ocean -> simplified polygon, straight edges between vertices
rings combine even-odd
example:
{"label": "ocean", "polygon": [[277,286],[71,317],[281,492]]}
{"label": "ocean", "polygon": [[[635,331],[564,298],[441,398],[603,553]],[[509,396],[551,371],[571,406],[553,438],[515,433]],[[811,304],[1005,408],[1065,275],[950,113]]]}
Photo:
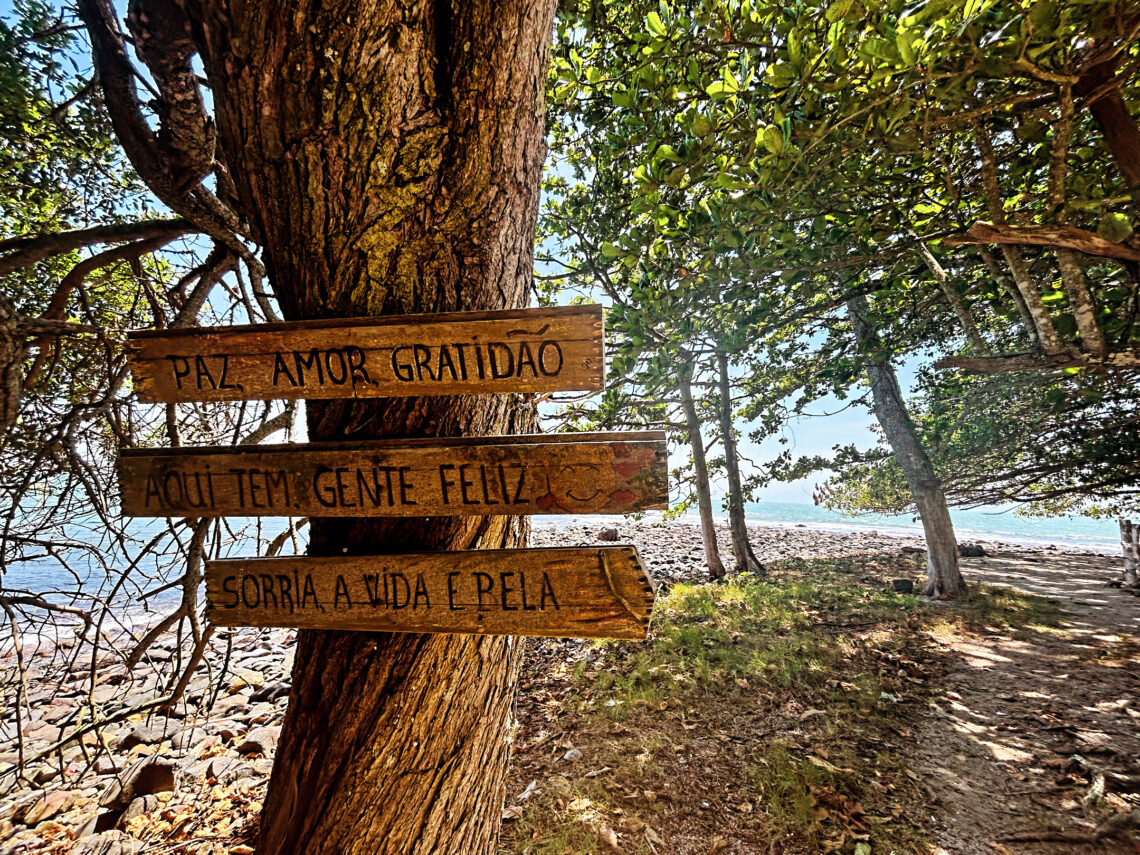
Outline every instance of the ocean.
{"label": "ocean", "polygon": [[[1016,515],[1014,508],[980,508],[966,510],[952,509],[951,513],[958,541],[988,540],[1027,545],[1055,545],[1069,548],[1118,554],[1121,550],[1118,524],[1116,520],[1081,517],[1037,518]],[[802,524],[813,529],[843,531],[863,531],[872,530],[888,535],[923,536],[921,524],[913,515],[891,515],[871,514],[854,517],[811,504],[773,501],[746,504],[746,515],[750,523],[774,525],[789,525]]]}

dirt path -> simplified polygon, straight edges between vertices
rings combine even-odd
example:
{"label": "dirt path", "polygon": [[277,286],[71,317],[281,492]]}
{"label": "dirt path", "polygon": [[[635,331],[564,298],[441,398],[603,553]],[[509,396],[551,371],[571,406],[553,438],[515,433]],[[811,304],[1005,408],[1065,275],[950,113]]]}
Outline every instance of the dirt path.
{"label": "dirt path", "polygon": [[[1009,635],[994,631],[940,638],[960,659],[947,678],[947,690],[917,731],[912,764],[929,790],[931,819],[942,853],[973,855],[1086,852],[1138,853],[1137,845],[1113,838],[1080,844],[1072,835],[1088,835],[1104,817],[1140,806],[1140,599],[1105,584],[1120,574],[1118,558],[1059,552],[1033,557],[997,552],[984,559],[965,559],[963,568],[971,580],[1003,585],[1055,600],[1063,612],[1062,625]],[[1104,797],[1084,799],[1101,772],[1106,776]]]}

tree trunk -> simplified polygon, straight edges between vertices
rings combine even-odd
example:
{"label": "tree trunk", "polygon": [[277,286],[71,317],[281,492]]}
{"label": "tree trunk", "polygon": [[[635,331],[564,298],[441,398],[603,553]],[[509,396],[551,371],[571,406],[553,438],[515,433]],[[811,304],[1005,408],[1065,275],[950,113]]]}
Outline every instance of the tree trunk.
{"label": "tree trunk", "polygon": [[712,503],[709,476],[700,422],[693,397],[691,385],[693,372],[693,366],[691,360],[679,370],[679,388],[693,461],[695,486],[697,496],[703,543],[710,577],[715,580],[723,578],[727,573],[719,554]]}
{"label": "tree trunk", "polygon": [[726,470],[728,481],[728,500],[730,528],[734,554],[734,568],[737,573],[746,572],[764,574],[766,570],[753,553],[749,540],[743,502],[743,489],[739,469],[739,461],[732,417],[731,387],[727,354],[717,353],[719,380],[719,408],[722,443],[725,452]]}
{"label": "tree trunk", "polygon": [[[472,0],[463,3],[332,0],[282,7],[272,0],[188,0],[214,98],[220,147],[284,313],[290,319],[508,308],[525,305],[531,277],[543,144],[543,87],[555,0]],[[267,855],[493,853],[503,800],[512,701],[522,648],[521,640],[501,637],[300,631],[291,694],[262,817],[259,851]],[[509,434],[533,429],[533,407],[519,396],[470,396],[310,403],[307,410],[310,440]],[[311,555],[507,547],[525,543],[525,526],[515,517],[460,519],[313,519],[309,551]]]}
{"label": "tree trunk", "polygon": [[1123,586],[1128,587],[1140,587],[1140,525],[1125,519],[1121,518],[1119,522],[1124,560]]}
{"label": "tree trunk", "polygon": [[[1091,66],[1083,72],[1080,79],[1073,89],[1073,94],[1081,98],[1093,98],[1088,106],[1121,173],[1130,187],[1135,188],[1140,187],[1140,130],[1116,82],[1116,73],[1124,54],[1120,54],[1107,61]],[[1135,25],[1135,17],[1131,19],[1117,19],[1115,23],[1122,28]]]}
{"label": "tree trunk", "polygon": [[875,415],[911,489],[924,530],[928,551],[928,582],[923,592],[926,596],[957,597],[967,589],[960,573],[956,539],[947,503],[939,480],[905,407],[895,373],[883,351],[876,332],[867,320],[868,306],[865,297],[859,296],[848,300],[848,308],[859,347],[865,355],[867,374],[872,393]]}

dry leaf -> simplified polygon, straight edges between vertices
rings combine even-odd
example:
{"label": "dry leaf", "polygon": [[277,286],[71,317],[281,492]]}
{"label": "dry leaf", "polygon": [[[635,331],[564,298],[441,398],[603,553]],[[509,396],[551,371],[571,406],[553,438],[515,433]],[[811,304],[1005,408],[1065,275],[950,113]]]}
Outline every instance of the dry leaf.
{"label": "dry leaf", "polygon": [[599,835],[604,842],[614,851],[619,851],[619,844],[618,837],[614,830],[608,826],[602,826],[599,831]]}
{"label": "dry leaf", "polygon": [[708,851],[708,855],[722,855],[722,853],[726,853],[729,845],[727,840],[721,836],[717,835],[712,838],[710,848]]}

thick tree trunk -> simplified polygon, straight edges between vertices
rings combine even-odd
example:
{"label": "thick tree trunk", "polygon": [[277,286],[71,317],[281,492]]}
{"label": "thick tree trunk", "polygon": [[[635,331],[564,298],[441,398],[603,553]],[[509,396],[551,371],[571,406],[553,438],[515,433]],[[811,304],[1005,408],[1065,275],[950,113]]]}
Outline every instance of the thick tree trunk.
{"label": "thick tree trunk", "polygon": [[[1116,82],[1116,73],[1123,57],[1123,53],[1105,62],[1099,63],[1086,69],[1073,90],[1075,96],[1091,99],[1088,106],[1120,171],[1131,188],[1140,187],[1140,128],[1131,113]],[[1117,19],[1118,26],[1127,27],[1135,22],[1134,18],[1130,21]]]}
{"label": "thick tree trunk", "polygon": [[715,580],[723,578],[727,572],[720,557],[715,526],[708,469],[701,426],[691,388],[693,367],[690,361],[679,370],[679,388],[693,461],[695,488],[697,496],[703,543],[710,577]]}
{"label": "thick tree trunk", "polygon": [[722,444],[725,452],[730,528],[734,554],[734,568],[737,573],[748,572],[762,574],[767,571],[754,554],[749,541],[743,499],[743,489],[739,468],[739,460],[732,417],[731,386],[727,354],[717,353],[718,369],[719,409]]}
{"label": "thick tree trunk", "polygon": [[866,354],[866,368],[873,399],[875,415],[911,489],[924,530],[928,551],[928,582],[924,590],[926,596],[955,597],[965,592],[966,588],[959,569],[956,537],[943,490],[904,404],[895,373],[888,360],[883,357],[876,332],[867,320],[868,308],[866,298],[859,296],[848,301],[849,312],[860,349]]}
{"label": "thick tree trunk", "polygon": [[[283,7],[270,0],[188,0],[214,97],[220,148],[287,319],[518,307],[527,302],[543,155],[542,92],[555,2],[520,0],[403,3],[332,0]],[[514,638],[304,631],[298,637],[292,691],[263,813],[259,851],[266,855],[492,853],[495,846],[508,760],[508,726],[522,643]],[[507,434],[533,428],[533,408],[515,395],[311,403],[307,409],[310,439]],[[498,548],[523,544],[526,528],[514,517],[464,519],[312,520],[310,555],[438,549]]]}

